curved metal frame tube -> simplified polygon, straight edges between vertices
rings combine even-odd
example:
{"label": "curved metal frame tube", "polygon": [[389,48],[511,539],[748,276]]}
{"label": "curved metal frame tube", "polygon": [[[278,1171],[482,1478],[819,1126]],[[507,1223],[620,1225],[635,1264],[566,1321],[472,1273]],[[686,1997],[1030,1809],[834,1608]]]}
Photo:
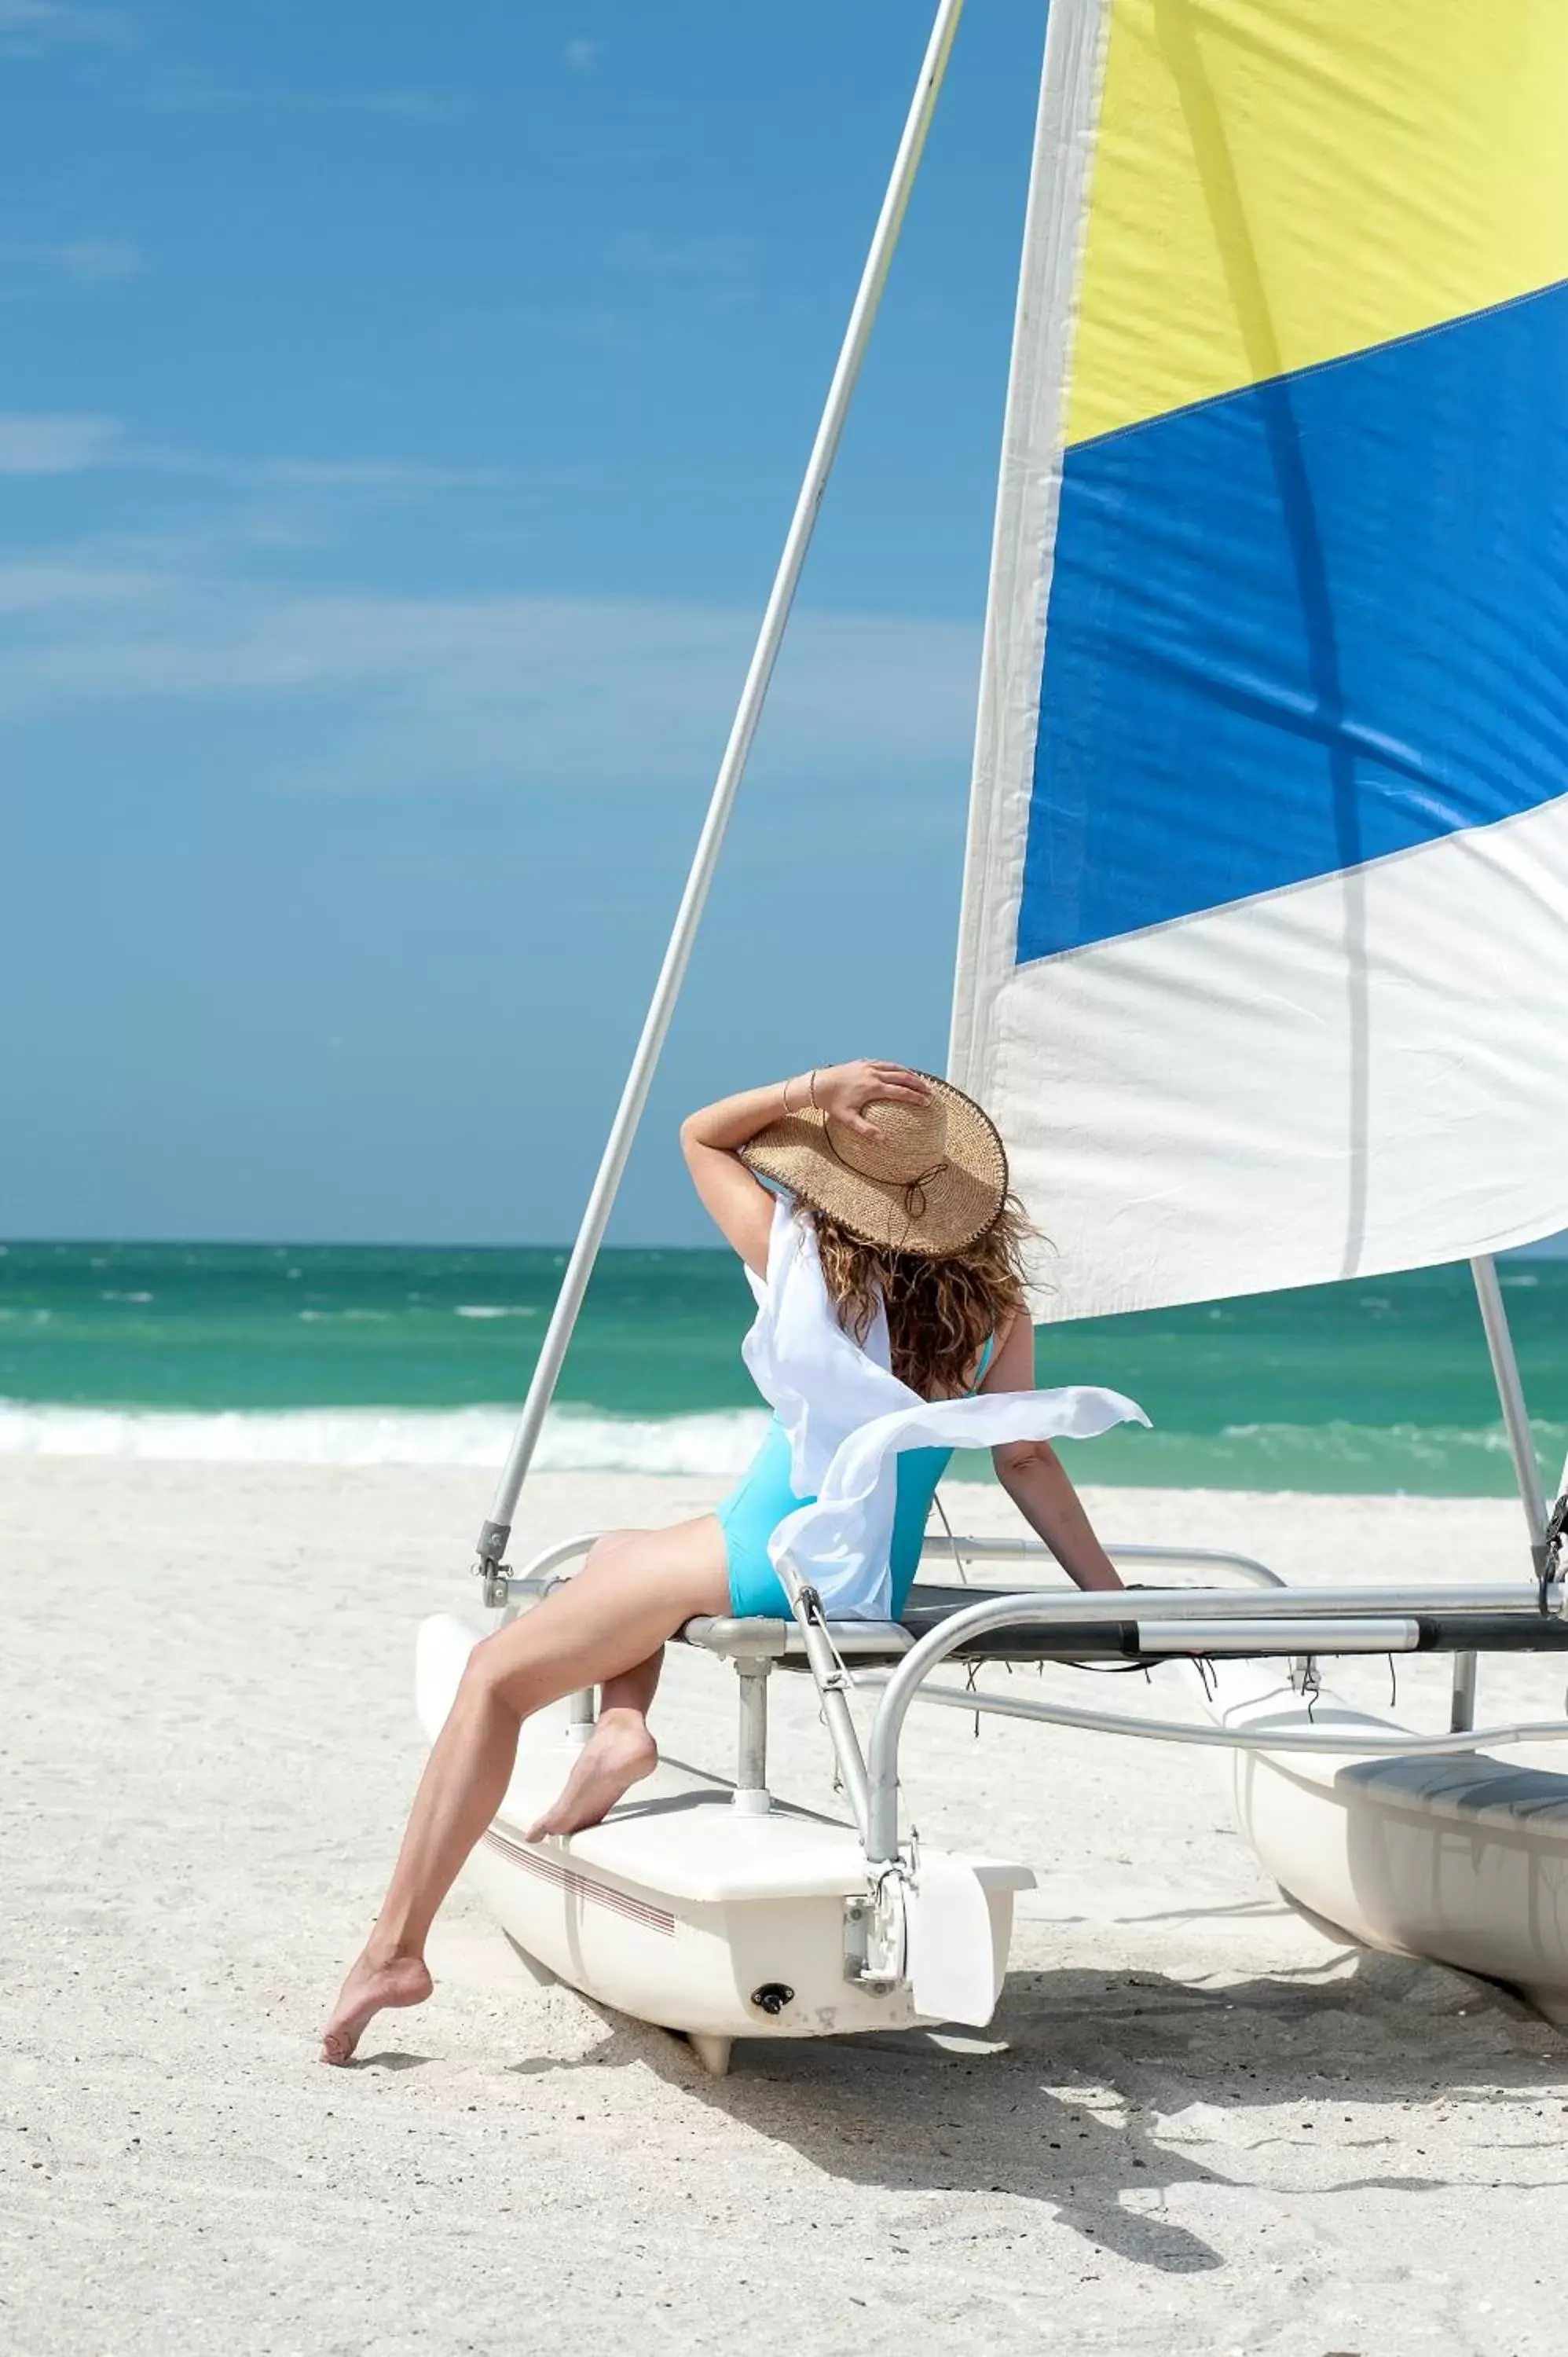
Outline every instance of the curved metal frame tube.
{"label": "curved metal frame tube", "polygon": [[560,1566],[577,1558],[584,1558],[606,1534],[596,1531],[576,1534],[544,1549],[527,1562],[520,1573],[507,1575],[513,1585],[524,1581],[540,1581]]}
{"label": "curved metal frame tube", "polygon": [[[1103,1548],[1113,1562],[1209,1569],[1230,1567],[1249,1584],[1281,1588],[1287,1585],[1283,1577],[1257,1559],[1228,1550],[1106,1542]],[[927,1536],[920,1558],[941,1557],[955,1561],[1037,1561],[1055,1565],[1057,1560],[1044,1542],[1034,1538],[1004,1537],[977,1538],[961,1534]]]}
{"label": "curved metal frame tube", "polygon": [[531,1559],[521,1573],[498,1572],[485,1577],[483,1599],[488,1608],[500,1609],[503,1622],[516,1616],[524,1607],[540,1602],[566,1578],[563,1566],[585,1558],[603,1534],[595,1532],[575,1534],[543,1550]]}
{"label": "curved metal frame tube", "polygon": [[1273,1754],[1297,1752],[1370,1758],[1464,1755],[1487,1745],[1501,1747],[1528,1742],[1568,1740],[1568,1720],[1517,1723],[1447,1736],[1377,1736],[1330,1727],[1251,1731],[1155,1719],[1001,1695],[978,1695],[966,1690],[929,1684],[921,1685],[918,1699],[948,1707],[1081,1729],[1212,1748]]}
{"label": "curved metal frame tube", "polygon": [[[915,1693],[930,1672],[972,1637],[1013,1626],[1025,1626],[1039,1614],[1038,1600],[1000,1596],[977,1602],[918,1641],[888,1678],[872,1727],[867,1754],[867,1859],[873,1872],[897,1860],[897,1758],[903,1723]],[[1426,1584],[1419,1589],[1408,1585],[1359,1590],[1314,1589],[1311,1610],[1363,1617],[1441,1603],[1452,1609],[1540,1609],[1537,1591],[1521,1584]],[[1226,1620],[1235,1615],[1235,1596],[1223,1590],[1160,1592],[1159,1616],[1169,1622]],[[1089,1620],[1106,1616],[1108,1590],[1050,1598],[1049,1613],[1052,1621]],[[1301,1592],[1270,1590],[1252,1598],[1248,1616],[1270,1621],[1302,1617]],[[1560,1585],[1551,1599],[1561,1612],[1563,1594]],[[1144,1603],[1142,1612],[1152,1619],[1155,1608]]]}

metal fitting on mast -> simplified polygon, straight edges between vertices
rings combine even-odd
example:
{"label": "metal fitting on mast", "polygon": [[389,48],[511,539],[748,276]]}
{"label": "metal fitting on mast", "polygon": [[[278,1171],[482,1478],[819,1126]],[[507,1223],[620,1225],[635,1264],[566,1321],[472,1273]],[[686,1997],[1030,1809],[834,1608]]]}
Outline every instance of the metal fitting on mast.
{"label": "metal fitting on mast", "polygon": [[495,1610],[504,1609],[509,1601],[509,1568],[504,1559],[510,1534],[510,1524],[487,1520],[481,1528],[477,1546],[475,1571],[484,1583],[482,1599],[485,1609]]}

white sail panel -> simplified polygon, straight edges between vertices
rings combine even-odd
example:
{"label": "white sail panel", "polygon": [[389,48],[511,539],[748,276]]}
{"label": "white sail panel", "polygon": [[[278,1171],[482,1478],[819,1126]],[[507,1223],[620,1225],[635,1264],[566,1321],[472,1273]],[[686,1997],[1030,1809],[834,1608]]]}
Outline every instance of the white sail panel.
{"label": "white sail panel", "polygon": [[1042,1316],[1076,1316],[1329,1279],[1498,1250],[1568,1225],[1568,150],[1556,131],[1568,98],[1568,16],[1503,0],[1482,19],[1460,0],[1056,0],[1051,11],[998,505],[954,1018],[952,1076],[995,1112],[1026,1207],[1057,1247],[1040,1268]]}

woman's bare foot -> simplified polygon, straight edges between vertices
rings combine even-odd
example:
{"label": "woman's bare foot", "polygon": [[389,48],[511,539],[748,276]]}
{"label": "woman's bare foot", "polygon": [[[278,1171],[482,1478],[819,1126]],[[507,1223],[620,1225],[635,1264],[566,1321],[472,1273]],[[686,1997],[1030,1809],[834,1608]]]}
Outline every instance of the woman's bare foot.
{"label": "woman's bare foot", "polygon": [[376,2013],[384,2008],[409,2007],[426,2000],[434,1988],[429,1972],[421,1957],[394,1955],[382,1961],[375,1961],[367,1948],[349,1971],[324,2034],[320,2060],[338,2066],[349,2062],[363,2032]]}
{"label": "woman's bare foot", "polygon": [[551,1835],[564,1835],[599,1823],[622,1798],[632,1784],[650,1774],[658,1762],[658,1750],[643,1719],[637,1713],[614,1711],[602,1717],[555,1803],[529,1828],[524,1839],[533,1843]]}

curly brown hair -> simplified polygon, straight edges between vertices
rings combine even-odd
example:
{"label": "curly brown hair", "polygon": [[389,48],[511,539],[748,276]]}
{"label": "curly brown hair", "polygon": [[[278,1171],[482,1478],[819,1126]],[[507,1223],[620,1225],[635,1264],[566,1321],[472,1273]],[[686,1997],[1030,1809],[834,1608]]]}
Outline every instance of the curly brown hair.
{"label": "curly brown hair", "polygon": [[886,1308],[894,1374],[929,1401],[961,1396],[974,1380],[977,1364],[988,1340],[1000,1337],[1026,1299],[1023,1251],[1034,1232],[1011,1193],[990,1228],[962,1251],[939,1257],[905,1253],[867,1243],[813,1205],[799,1202],[796,1215],[809,1222],[815,1233],[824,1280],[843,1328],[864,1346],[881,1300]]}

